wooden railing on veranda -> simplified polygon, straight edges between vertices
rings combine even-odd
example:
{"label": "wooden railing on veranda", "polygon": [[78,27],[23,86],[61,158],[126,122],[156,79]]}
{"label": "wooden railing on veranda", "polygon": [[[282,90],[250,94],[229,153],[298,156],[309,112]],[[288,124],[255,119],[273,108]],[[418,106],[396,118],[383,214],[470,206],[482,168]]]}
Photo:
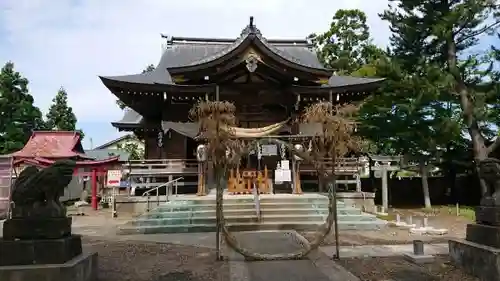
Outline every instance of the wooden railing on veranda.
{"label": "wooden railing on veranda", "polygon": [[127,162],[124,166],[125,170],[129,171],[131,176],[137,176],[160,175],[187,175],[191,174],[194,175],[198,173],[198,161],[195,159],[149,159],[147,160],[131,160]]}
{"label": "wooden railing on veranda", "polygon": [[[353,175],[359,173],[361,167],[361,163],[359,162],[358,158],[341,158],[336,160],[336,165],[335,170],[337,175]],[[311,163],[302,162],[299,166],[300,172],[307,172],[313,173],[317,172],[317,167],[316,169],[317,163],[316,165]],[[333,164],[331,160],[326,158],[321,160],[322,164],[326,171],[331,171]]]}

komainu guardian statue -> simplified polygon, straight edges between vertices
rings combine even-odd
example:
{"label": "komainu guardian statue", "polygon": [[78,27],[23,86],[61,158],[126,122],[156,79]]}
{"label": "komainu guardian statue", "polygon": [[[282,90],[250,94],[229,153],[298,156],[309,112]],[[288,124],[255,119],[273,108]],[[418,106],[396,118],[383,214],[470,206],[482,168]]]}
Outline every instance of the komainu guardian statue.
{"label": "komainu guardian statue", "polygon": [[[72,180],[76,162],[69,160],[58,160],[48,168],[40,169],[33,166],[26,167],[19,175],[14,183],[11,197],[12,209],[12,217],[6,220],[3,225],[3,235],[0,239],[0,280],[3,276],[7,276],[7,280],[12,280],[12,276],[17,280],[95,280],[95,254],[82,254],[82,243],[80,235],[71,234],[72,217],[66,216],[66,210],[59,200],[65,189]],[[1,275],[3,266],[18,266],[21,265],[31,265],[30,269],[26,268],[13,270],[14,274]],[[52,266],[50,271],[42,271],[48,263]]]}
{"label": "komainu guardian statue", "polygon": [[487,189],[481,200],[480,204],[483,206],[500,206],[500,160],[493,158],[489,158],[482,160],[478,163],[479,171],[479,175],[480,179],[484,181]]}
{"label": "komainu guardian statue", "polygon": [[12,217],[4,222],[4,239],[50,239],[68,236],[71,234],[71,218],[66,216],[66,210],[60,201],[60,197],[64,194],[64,190],[72,180],[74,169],[77,167],[75,161],[69,160],[58,160],[52,165],[46,168],[40,170],[33,166],[26,167],[19,175],[14,183],[11,197],[12,211]]}

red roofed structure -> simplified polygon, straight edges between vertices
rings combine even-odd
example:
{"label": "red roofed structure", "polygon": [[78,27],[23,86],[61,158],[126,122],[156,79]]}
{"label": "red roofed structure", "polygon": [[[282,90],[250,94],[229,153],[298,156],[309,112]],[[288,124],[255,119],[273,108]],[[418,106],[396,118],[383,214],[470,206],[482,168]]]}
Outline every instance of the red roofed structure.
{"label": "red roofed structure", "polygon": [[90,176],[92,179],[92,206],[97,210],[97,176],[106,176],[108,168],[115,166],[119,163],[119,156],[117,156],[102,160],[95,160],[90,157],[86,156],[81,141],[81,133],[74,131],[35,131],[22,149],[10,155],[14,158],[14,166],[32,165],[40,167],[45,167],[49,166],[59,159],[68,159],[75,160],[78,168],[88,168],[89,172],[84,172],[74,171],[79,175]]}
{"label": "red roofed structure", "polygon": [[81,142],[81,135],[79,132],[71,131],[34,131],[26,144],[21,150],[14,153],[11,155],[17,158],[48,158],[55,159],[53,158],[80,159],[89,159],[85,155]]}

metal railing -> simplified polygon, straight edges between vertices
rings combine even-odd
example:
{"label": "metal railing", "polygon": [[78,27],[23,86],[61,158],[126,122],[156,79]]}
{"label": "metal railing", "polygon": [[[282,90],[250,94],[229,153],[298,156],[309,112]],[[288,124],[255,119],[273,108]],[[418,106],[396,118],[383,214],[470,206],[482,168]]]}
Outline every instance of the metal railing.
{"label": "metal railing", "polygon": [[172,188],[172,184],[174,185],[175,191],[175,196],[179,195],[178,194],[178,181],[182,179],[183,179],[183,177],[179,177],[179,178],[172,180],[160,185],[150,189],[143,193],[142,197],[146,196],[147,198],[146,212],[150,212],[150,205],[151,199],[150,201],[151,193],[155,191],[156,191],[156,200],[157,206],[159,206],[160,200],[159,189],[163,187],[166,187],[166,200],[168,203],[169,199],[170,189]]}
{"label": "metal railing", "polygon": [[257,219],[260,223],[261,219],[261,215],[260,200],[260,196],[258,188],[256,183],[254,183],[253,186],[254,204],[256,212]]}

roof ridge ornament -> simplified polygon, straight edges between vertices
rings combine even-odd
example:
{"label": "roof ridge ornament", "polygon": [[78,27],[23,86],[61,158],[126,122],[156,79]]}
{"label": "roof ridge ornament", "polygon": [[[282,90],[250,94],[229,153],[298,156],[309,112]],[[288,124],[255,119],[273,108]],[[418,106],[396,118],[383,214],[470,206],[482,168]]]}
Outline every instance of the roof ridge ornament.
{"label": "roof ridge ornament", "polygon": [[249,23],[242,31],[240,37],[243,37],[247,35],[253,34],[261,36],[261,32],[260,31],[254,24],[254,17],[252,16],[250,16]]}
{"label": "roof ridge ornament", "polygon": [[254,73],[257,68],[258,64],[258,60],[256,55],[255,54],[251,54],[246,58],[245,63],[246,61],[246,67],[250,73]]}

